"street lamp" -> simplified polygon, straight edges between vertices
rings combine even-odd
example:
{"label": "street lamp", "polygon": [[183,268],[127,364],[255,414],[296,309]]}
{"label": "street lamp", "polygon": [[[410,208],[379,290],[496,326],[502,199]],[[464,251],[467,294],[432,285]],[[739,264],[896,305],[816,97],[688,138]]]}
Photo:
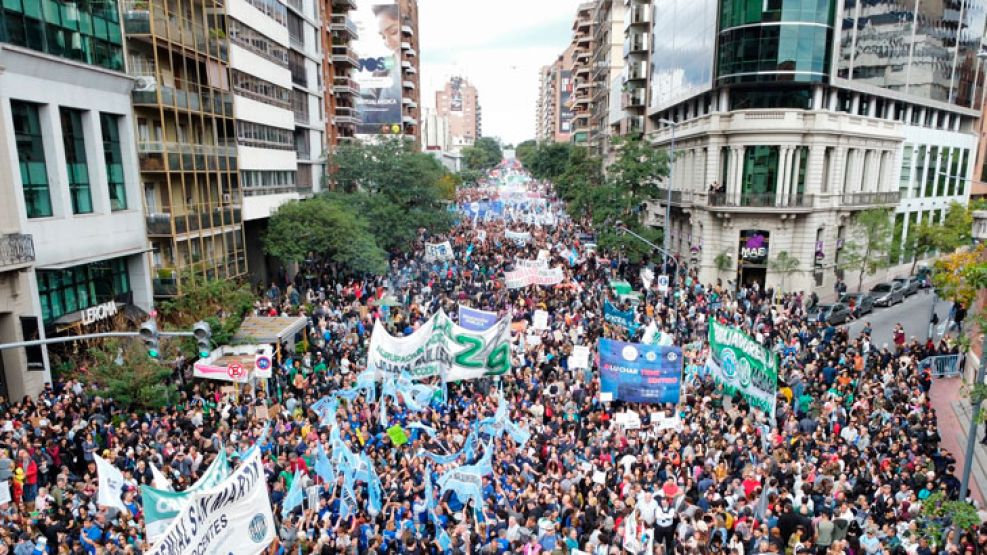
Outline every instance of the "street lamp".
{"label": "street lamp", "polygon": [[[629,229],[621,220],[617,220],[614,225],[618,232],[628,234],[634,237],[660,253],[664,256],[666,261],[670,256],[669,251],[662,247],[656,245],[637,233]],[[684,268],[688,269],[688,265],[680,260],[677,264],[681,264]]]}
{"label": "street lamp", "polygon": [[669,173],[665,211],[665,218],[663,236],[663,243],[664,247],[663,252],[664,256],[663,261],[663,274],[668,274],[668,253],[670,249],[670,209],[672,194],[672,187],[674,176],[675,135],[678,123],[672,120],[665,118],[660,118],[659,123],[665,124],[671,126],[671,139],[668,158],[669,160]]}
{"label": "street lamp", "polygon": [[[971,93],[970,104],[972,109],[973,107],[979,78],[979,74],[981,69],[982,61],[987,58],[987,52],[980,50],[976,56],[977,57],[975,76]],[[983,109],[984,98],[983,97],[986,92],[987,94],[987,86],[985,86],[982,95],[981,109]]]}

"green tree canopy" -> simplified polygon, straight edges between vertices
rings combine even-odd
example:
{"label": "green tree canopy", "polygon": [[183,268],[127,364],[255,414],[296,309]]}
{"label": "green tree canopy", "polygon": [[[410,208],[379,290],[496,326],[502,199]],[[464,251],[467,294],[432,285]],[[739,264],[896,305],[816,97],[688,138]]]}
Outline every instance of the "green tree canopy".
{"label": "green tree canopy", "polygon": [[891,244],[892,226],[890,212],[884,209],[875,208],[861,212],[856,216],[855,221],[856,238],[845,242],[839,257],[838,267],[843,270],[856,271],[858,275],[857,291],[861,290],[865,274],[872,275],[882,268],[888,267],[889,263],[888,255]]}
{"label": "green tree canopy", "polygon": [[467,169],[484,171],[494,167],[503,160],[503,154],[501,146],[497,140],[489,137],[481,137],[476,140],[472,146],[464,148],[462,152],[464,165]]}
{"label": "green tree canopy", "polygon": [[521,163],[527,167],[529,167],[531,156],[538,151],[538,146],[536,141],[532,139],[524,141],[518,144],[515,149],[515,156]]}

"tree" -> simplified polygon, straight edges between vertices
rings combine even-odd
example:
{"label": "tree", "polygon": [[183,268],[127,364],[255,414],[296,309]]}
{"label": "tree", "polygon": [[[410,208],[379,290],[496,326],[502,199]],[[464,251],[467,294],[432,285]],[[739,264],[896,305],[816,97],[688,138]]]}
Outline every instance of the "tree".
{"label": "tree", "polygon": [[350,143],[340,146],[334,154],[335,175],[337,190],[323,195],[336,200],[338,206],[377,225],[369,226],[378,246],[387,251],[408,250],[421,227],[431,231],[446,230],[451,226],[453,217],[446,209],[449,191],[448,179],[456,179],[431,155],[414,151],[410,142],[396,139],[385,139],[373,144]]}
{"label": "tree", "polygon": [[913,258],[910,273],[914,273],[919,260],[934,252],[951,253],[961,246],[969,244],[972,238],[972,213],[968,208],[954,201],[948,208],[946,214],[941,223],[923,222],[914,228],[910,228],[903,245],[904,254],[909,258]]}
{"label": "tree", "polygon": [[889,211],[882,209],[869,209],[858,214],[855,221],[857,240],[849,240],[845,242],[838,263],[838,267],[843,270],[859,271],[858,278],[857,291],[861,290],[865,273],[872,276],[877,270],[888,266],[888,252],[890,247],[892,226]]}
{"label": "tree", "polygon": [[515,156],[524,166],[530,168],[531,157],[538,151],[538,143],[534,140],[527,140],[518,144],[515,149]]}
{"label": "tree", "polygon": [[[930,541],[934,547],[944,547],[949,528],[954,527],[961,531],[969,530],[981,523],[981,519],[975,506],[963,500],[949,500],[941,491],[932,494],[922,502],[919,523],[919,533]],[[935,549],[936,553],[940,549]]]}
{"label": "tree", "polygon": [[87,373],[81,377],[85,381],[98,387],[100,397],[111,399],[129,411],[154,411],[167,406],[176,398],[174,385],[167,383],[172,373],[172,368],[155,359],[150,358],[139,341],[131,340],[110,339],[95,347],[90,348],[88,352],[91,359]]}
{"label": "tree", "polygon": [[730,271],[733,267],[733,262],[732,258],[728,252],[724,251],[716,255],[714,259],[714,264],[718,272],[726,272]]}
{"label": "tree", "polygon": [[793,257],[786,251],[780,251],[776,257],[769,262],[769,268],[774,271],[782,274],[782,291],[786,290],[786,278],[791,275],[800,271],[799,268],[800,262],[797,258]]}
{"label": "tree", "polygon": [[464,165],[468,169],[485,171],[499,164],[503,158],[503,154],[501,146],[497,140],[489,137],[481,137],[476,140],[472,146],[464,148],[462,152]]}
{"label": "tree", "polygon": [[[243,319],[253,306],[255,298],[248,285],[233,280],[209,279],[200,275],[190,273],[182,278],[182,295],[162,302],[158,305],[158,322],[166,329],[189,330],[197,321],[205,321],[210,324],[213,342],[218,345],[229,344],[242,323]],[[183,352],[195,353],[194,340],[188,339],[183,346]]]}
{"label": "tree", "polygon": [[[282,205],[271,218],[267,232],[263,239],[265,252],[286,262],[300,262],[311,257],[324,263],[330,260],[353,272],[381,273],[386,267],[386,254],[378,245],[368,222],[361,214],[378,221],[392,221],[375,219],[384,216],[400,219],[402,215],[390,212],[394,205],[384,202],[375,202],[378,196],[361,193],[336,193],[302,201],[292,202]],[[348,205],[343,200],[358,201]]]}
{"label": "tree", "polygon": [[637,137],[614,137],[612,145],[617,154],[615,159],[607,168],[606,173],[609,181],[620,189],[629,193],[634,197],[651,196],[659,179],[668,175],[668,163],[666,151],[654,149],[648,142]]}

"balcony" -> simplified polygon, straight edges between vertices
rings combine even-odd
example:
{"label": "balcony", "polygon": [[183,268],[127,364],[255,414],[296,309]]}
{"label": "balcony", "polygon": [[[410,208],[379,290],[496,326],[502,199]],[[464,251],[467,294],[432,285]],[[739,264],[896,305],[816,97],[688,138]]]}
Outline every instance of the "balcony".
{"label": "balcony", "polygon": [[638,62],[636,63],[632,63],[628,68],[627,81],[638,81],[647,79],[647,62]]}
{"label": "balcony", "polygon": [[409,41],[401,41],[400,46],[401,50],[405,51],[412,50],[412,47]]}
{"label": "balcony", "polygon": [[651,12],[648,6],[635,6],[630,10],[629,25],[632,26],[646,25],[650,22],[651,16]]}
{"label": "balcony", "polygon": [[343,34],[343,33],[347,34],[351,40],[356,40],[358,37],[358,31],[356,25],[349,17],[337,15],[333,15],[330,25],[330,31]]}
{"label": "balcony", "polygon": [[289,34],[289,43],[291,48],[300,51],[304,52],[306,50],[303,38],[299,36],[293,34]]}
{"label": "balcony", "polygon": [[841,207],[861,207],[865,206],[869,207],[878,206],[896,206],[900,200],[900,192],[897,191],[893,192],[882,192],[878,193],[874,192],[843,193],[841,201]]}
{"label": "balcony", "polygon": [[407,97],[403,97],[402,100],[403,105],[407,108],[409,108],[413,109],[418,107],[418,104],[412,99]]}
{"label": "balcony", "polygon": [[340,65],[347,65],[354,68],[359,66],[359,62],[354,52],[350,48],[342,46],[334,46],[332,50],[332,63]]}
{"label": "balcony", "polygon": [[[153,292],[155,297],[174,297],[178,295],[178,283],[176,277],[160,277],[153,279]],[[168,269],[159,269],[159,275],[167,275]],[[175,271],[171,270],[172,274]]]}
{"label": "balcony", "polygon": [[15,271],[28,268],[33,264],[36,258],[32,234],[12,234],[0,235],[0,272],[4,272]]}
{"label": "balcony", "polygon": [[810,211],[814,203],[814,196],[801,193],[794,193],[788,198],[780,198],[775,192],[757,193],[746,193],[736,194],[720,192],[708,195],[708,206],[712,209],[755,209],[754,211],[769,209],[805,211]]}
{"label": "balcony", "polygon": [[[210,39],[210,33],[205,26],[175,15],[165,13],[162,4],[152,2],[148,10],[148,2],[139,2],[133,1],[123,9],[123,23],[126,34],[137,38],[151,36],[200,52],[207,52],[226,61],[225,39]],[[222,42],[223,48],[218,47]]]}
{"label": "balcony", "polygon": [[402,69],[407,73],[416,75],[417,71],[412,63],[405,59],[402,63]]}
{"label": "balcony", "polygon": [[402,121],[405,125],[414,126],[418,123],[416,119],[410,116],[406,115],[402,117]]}
{"label": "balcony", "polygon": [[[233,97],[229,92],[192,83],[179,83],[180,87],[157,85],[132,92],[133,105],[138,106],[162,106],[179,110],[210,113],[220,115],[233,116]],[[149,84],[146,79],[138,84],[145,85]]]}
{"label": "balcony", "polygon": [[640,133],[644,132],[645,124],[645,120],[644,116],[632,116],[628,118],[628,133]]}
{"label": "balcony", "polygon": [[339,95],[350,95],[355,96],[360,94],[360,90],[356,82],[346,77],[335,77],[333,83],[333,93]]}
{"label": "balcony", "polygon": [[645,90],[644,88],[636,88],[628,92],[623,94],[622,100],[623,108],[627,109],[630,108],[642,108],[646,105]]}
{"label": "balcony", "polygon": [[409,36],[413,36],[414,32],[413,28],[409,25],[406,24],[401,26],[401,31],[403,35]]}
{"label": "balcony", "polygon": [[151,172],[166,171],[225,171],[237,169],[236,146],[232,144],[215,145],[152,141],[139,141],[137,147],[141,171]]}
{"label": "balcony", "polygon": [[358,118],[354,116],[337,114],[338,115],[333,116],[333,123],[338,126],[356,125],[360,123]]}
{"label": "balcony", "polygon": [[625,43],[625,54],[645,53],[649,50],[648,40],[648,36],[644,33],[634,33],[630,35]]}
{"label": "balcony", "polygon": [[174,215],[169,212],[148,214],[145,219],[147,234],[151,236],[177,236],[198,231],[242,224],[242,210],[240,206],[211,206],[195,205],[185,213]]}
{"label": "balcony", "polygon": [[406,89],[415,89],[415,85],[413,81],[406,80],[402,82],[402,87]]}
{"label": "balcony", "polygon": [[332,7],[337,8],[343,11],[352,10],[357,10],[356,0],[332,0]]}

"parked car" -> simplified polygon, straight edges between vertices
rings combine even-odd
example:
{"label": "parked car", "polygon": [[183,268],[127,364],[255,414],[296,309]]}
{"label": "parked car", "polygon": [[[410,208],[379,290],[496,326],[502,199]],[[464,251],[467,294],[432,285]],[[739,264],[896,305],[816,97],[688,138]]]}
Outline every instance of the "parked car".
{"label": "parked car", "polygon": [[883,282],[875,285],[870,291],[875,306],[890,306],[904,301],[904,288],[902,284],[893,282]]}
{"label": "parked car", "polygon": [[893,280],[894,283],[899,283],[904,289],[904,294],[906,297],[917,293],[921,285],[920,279],[916,276],[910,276],[906,277],[898,277]]}
{"label": "parked car", "polygon": [[840,297],[839,302],[845,304],[849,307],[852,306],[851,313],[854,317],[860,317],[866,314],[873,312],[874,304],[874,298],[866,293],[860,292],[858,293],[845,293]]}
{"label": "parked car", "polygon": [[819,305],[810,312],[810,319],[834,325],[846,323],[851,315],[850,308],[845,304],[839,301],[839,303]]}

